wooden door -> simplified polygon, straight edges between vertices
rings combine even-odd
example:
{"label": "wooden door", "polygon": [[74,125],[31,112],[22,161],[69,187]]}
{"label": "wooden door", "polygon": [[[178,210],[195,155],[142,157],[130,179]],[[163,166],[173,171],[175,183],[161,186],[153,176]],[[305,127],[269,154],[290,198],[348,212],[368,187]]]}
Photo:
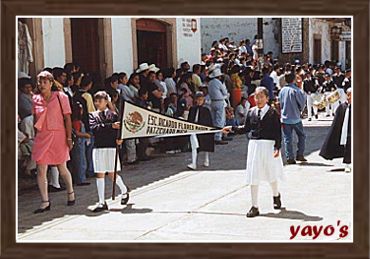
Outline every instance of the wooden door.
{"label": "wooden door", "polygon": [[314,64],[320,64],[322,62],[321,57],[321,38],[315,38],[314,41],[314,46],[313,50],[314,58]]}
{"label": "wooden door", "polygon": [[94,77],[95,81],[101,81],[101,74],[100,67],[103,60],[100,56],[99,45],[100,40],[99,39],[100,36],[98,23],[100,19],[88,18],[71,18],[71,28],[72,50],[72,57],[73,63],[79,64],[81,68],[81,71],[90,73]]}
{"label": "wooden door", "polygon": [[137,49],[138,63],[141,64],[141,63],[156,64],[157,67],[168,67],[168,54],[169,50],[167,44],[167,25],[157,20],[151,19],[140,19],[136,21],[137,37]]}

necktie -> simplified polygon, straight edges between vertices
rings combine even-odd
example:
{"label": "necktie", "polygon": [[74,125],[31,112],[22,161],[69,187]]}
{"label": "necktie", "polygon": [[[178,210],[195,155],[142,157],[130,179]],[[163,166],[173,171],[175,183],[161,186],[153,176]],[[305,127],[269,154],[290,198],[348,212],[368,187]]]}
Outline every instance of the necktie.
{"label": "necktie", "polygon": [[103,112],[100,112],[100,116],[104,122],[105,118],[106,119],[105,111],[101,111]]}
{"label": "necktie", "polygon": [[258,115],[257,113],[258,120],[261,120],[261,109],[258,109]]}

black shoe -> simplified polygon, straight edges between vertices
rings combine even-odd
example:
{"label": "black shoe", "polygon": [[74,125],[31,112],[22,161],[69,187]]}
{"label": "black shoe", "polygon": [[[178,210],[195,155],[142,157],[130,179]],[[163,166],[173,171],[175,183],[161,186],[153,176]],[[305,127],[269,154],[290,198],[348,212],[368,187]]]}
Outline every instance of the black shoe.
{"label": "black shoe", "polygon": [[50,201],[46,201],[42,201],[42,203],[46,203],[48,202],[49,204],[47,207],[43,208],[39,208],[33,212],[35,213],[33,214],[43,213],[45,211],[50,211],[51,205]]}
{"label": "black shoe", "polygon": [[296,161],[293,159],[288,159],[287,162],[287,164],[296,164]]}
{"label": "black shoe", "polygon": [[246,216],[249,217],[254,217],[259,216],[259,212],[258,208],[252,206],[250,210],[249,211]]}
{"label": "black shoe", "polygon": [[66,190],[66,188],[61,186],[59,188],[52,186],[54,185],[49,185],[48,187],[48,191],[51,192],[60,192]]}
{"label": "black shoe", "polygon": [[226,136],[222,137],[222,140],[225,141],[232,141],[233,139],[233,138],[229,136]]}
{"label": "black shoe", "polygon": [[326,117],[330,117],[329,113],[328,115],[327,113]]}
{"label": "black shoe", "polygon": [[312,121],[312,118],[308,118],[308,121]]}
{"label": "black shoe", "polygon": [[[71,206],[75,205],[75,203],[76,199],[72,200],[68,200],[67,202],[67,206]],[[69,193],[67,194],[69,195],[75,193],[73,192]]]}
{"label": "black shoe", "polygon": [[86,186],[92,184],[89,182],[81,182],[83,183],[78,183],[77,186]]}
{"label": "black shoe", "polygon": [[107,207],[106,201],[104,204],[100,204],[92,211],[96,213],[99,212],[103,211],[108,210],[108,205]]}
{"label": "black shoe", "polygon": [[131,162],[127,162],[127,165],[134,165],[139,163],[139,161],[137,160]]}
{"label": "black shoe", "polygon": [[302,162],[307,162],[307,159],[304,158],[304,156],[298,156],[297,155],[296,160]]}
{"label": "black shoe", "polygon": [[315,118],[318,119],[318,114],[317,115],[316,113]]}
{"label": "black shoe", "polygon": [[142,161],[147,161],[151,160],[151,157],[147,156],[140,158],[137,160]]}
{"label": "black shoe", "polygon": [[215,141],[215,144],[218,145],[225,145],[229,143],[226,141],[220,140],[222,141]]}
{"label": "black shoe", "polygon": [[129,194],[127,191],[126,193],[122,195],[121,201],[121,205],[124,205],[128,203],[129,198]]}
{"label": "black shoe", "polygon": [[277,197],[273,196],[273,199],[274,209],[280,209],[281,207],[281,196],[279,192],[279,195]]}

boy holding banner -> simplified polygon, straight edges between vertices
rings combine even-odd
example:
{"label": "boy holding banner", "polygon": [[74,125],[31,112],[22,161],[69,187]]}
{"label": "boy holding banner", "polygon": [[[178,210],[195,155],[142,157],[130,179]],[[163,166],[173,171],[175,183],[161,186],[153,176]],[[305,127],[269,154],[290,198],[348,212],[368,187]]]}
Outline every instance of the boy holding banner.
{"label": "boy holding banner", "polygon": [[[108,94],[104,91],[99,91],[94,96],[94,103],[97,109],[98,110],[89,114],[89,120],[90,128],[95,136],[95,140],[93,152],[93,162],[96,175],[96,181],[99,200],[99,204],[92,212],[98,212],[108,210],[108,207],[105,201],[105,175],[107,174],[110,179],[114,180],[115,162],[114,158],[118,159],[117,167],[117,171],[120,171],[120,166],[119,157],[116,157],[116,145],[121,145],[124,141],[117,135],[120,128],[119,116],[108,108]],[[121,193],[121,205],[127,204],[129,197],[128,190],[120,176],[116,174],[116,183],[120,189]]]}

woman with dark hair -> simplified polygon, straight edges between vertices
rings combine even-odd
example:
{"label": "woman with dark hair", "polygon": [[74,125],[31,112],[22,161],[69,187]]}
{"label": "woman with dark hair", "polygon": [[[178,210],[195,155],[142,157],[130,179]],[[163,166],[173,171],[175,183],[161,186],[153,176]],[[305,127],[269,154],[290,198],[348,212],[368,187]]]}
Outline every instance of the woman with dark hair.
{"label": "woman with dark hair", "polygon": [[18,80],[18,90],[19,88],[18,95],[18,113],[20,117],[22,120],[27,117],[31,115],[32,115],[32,105],[33,87],[32,80],[28,78],[21,78],[19,79]]}
{"label": "woman with dark hair", "polygon": [[72,133],[71,110],[67,96],[62,91],[56,91],[52,92],[51,89],[54,79],[49,72],[43,71],[37,77],[39,92],[41,93],[33,96],[33,113],[35,118],[37,133],[34,142],[32,153],[32,159],[36,161],[38,173],[37,178],[38,186],[41,194],[42,202],[39,209],[35,210],[34,213],[41,213],[50,209],[51,205],[48,195],[48,184],[46,176],[48,165],[57,165],[59,173],[63,178],[67,188],[67,206],[75,205],[75,197],[73,189],[71,175],[65,163],[70,159],[69,152],[72,148]]}
{"label": "woman with dark hair", "polygon": [[172,67],[168,68],[163,70],[163,75],[165,79],[164,81],[166,85],[167,89],[167,97],[168,97],[173,93],[177,93],[176,87],[176,83],[174,79],[175,79],[176,76],[175,69]]}
{"label": "woman with dark hair", "polygon": [[177,85],[178,92],[180,97],[179,99],[185,99],[186,101],[186,105],[189,110],[193,105],[193,99],[192,97],[193,93],[191,89],[192,87],[193,89],[191,81],[192,79],[192,73],[185,73],[180,79]]}
{"label": "woman with dark hair", "polygon": [[128,83],[129,89],[134,93],[134,97],[137,98],[139,98],[139,89],[141,88],[140,79],[140,75],[136,73],[132,73],[129,78]]}

